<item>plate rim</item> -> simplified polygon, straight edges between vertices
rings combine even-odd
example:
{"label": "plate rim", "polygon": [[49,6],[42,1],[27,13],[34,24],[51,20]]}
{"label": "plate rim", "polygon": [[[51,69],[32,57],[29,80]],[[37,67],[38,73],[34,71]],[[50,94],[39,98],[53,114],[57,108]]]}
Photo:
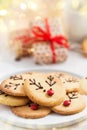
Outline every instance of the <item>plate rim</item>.
{"label": "plate rim", "polygon": [[83,77],[81,75],[77,74],[74,72],[73,73],[69,71],[60,69],[48,68],[50,69],[46,68],[42,68],[44,67],[40,68],[36,67],[35,69],[35,67],[33,68],[24,69],[20,70],[16,70],[12,72],[7,72],[7,74],[5,74],[1,77],[0,75],[0,79],[1,81],[2,77],[9,77],[9,76],[17,74],[22,73],[29,71],[51,71],[54,72],[52,71],[64,72],[70,74],[71,74],[80,78]]}
{"label": "plate rim", "polygon": [[[33,124],[33,126],[29,124],[29,126],[25,124],[25,122],[21,127],[21,122],[20,124],[15,121],[12,122],[11,120],[7,121],[9,120],[6,121],[6,118],[2,118],[0,115],[1,119],[0,120],[1,120],[6,123],[8,123],[14,126],[25,128],[38,128],[36,127],[45,128],[50,128],[59,127],[57,128],[69,126],[79,122],[86,119],[87,117],[87,115],[83,116],[85,117],[80,117],[77,122],[77,118],[71,121],[72,122],[67,122],[67,121],[64,123],[59,123],[61,124],[56,123],[52,124],[46,124],[44,127],[42,124],[36,125],[38,124]],[[61,72],[65,72],[69,74],[71,74],[80,78],[83,77],[78,74],[63,70],[53,69],[48,68],[50,69],[47,68],[31,68],[29,69],[16,70],[15,72],[11,72],[6,74],[1,77],[0,78],[0,83],[1,81],[1,80],[10,76],[13,75],[26,72],[29,71],[29,72],[32,71],[46,71],[50,72],[51,70],[51,72],[56,71]],[[26,127],[23,127],[23,125],[25,126],[26,125]]]}

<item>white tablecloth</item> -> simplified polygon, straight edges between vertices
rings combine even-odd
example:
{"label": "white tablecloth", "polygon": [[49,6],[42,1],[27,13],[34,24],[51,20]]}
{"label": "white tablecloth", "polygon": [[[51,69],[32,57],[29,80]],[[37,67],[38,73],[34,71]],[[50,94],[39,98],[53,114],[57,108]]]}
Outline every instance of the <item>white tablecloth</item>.
{"label": "white tablecloth", "polygon": [[[81,76],[87,76],[87,58],[86,58],[79,54],[74,52],[70,52],[69,55],[69,57],[67,61],[61,64],[57,64],[45,65],[42,66],[38,65],[35,64],[32,59],[28,59],[28,58],[20,60],[22,61],[17,62],[12,59],[9,60],[9,57],[3,56],[1,54],[0,59],[0,78],[4,76],[5,75],[16,72],[17,71],[30,70],[32,67],[32,69],[36,69],[37,68],[42,70],[43,69],[55,69],[69,72],[77,74]],[[59,130],[70,130],[68,129],[72,130],[74,129],[77,130],[82,130],[86,128],[87,126],[87,120],[86,120],[84,121],[83,121],[77,124],[67,127],[58,129]],[[25,130],[25,129],[13,126],[9,124],[3,123],[1,120],[0,122],[0,130]],[[57,130],[56,128],[52,128],[52,130]],[[43,130],[45,129],[41,129],[39,130]],[[27,130],[29,130],[28,128]]]}

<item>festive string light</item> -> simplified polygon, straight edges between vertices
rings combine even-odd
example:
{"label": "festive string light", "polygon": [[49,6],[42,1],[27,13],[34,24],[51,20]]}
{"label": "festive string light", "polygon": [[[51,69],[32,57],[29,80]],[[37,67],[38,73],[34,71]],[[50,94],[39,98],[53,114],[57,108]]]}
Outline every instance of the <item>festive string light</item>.
{"label": "festive string light", "polygon": [[32,3],[31,1],[28,5],[29,9],[36,10],[37,8],[37,4],[36,3],[32,1]]}
{"label": "festive string light", "polygon": [[7,27],[3,19],[0,18],[0,34],[2,32],[6,32],[7,31]]}
{"label": "festive string light", "polygon": [[72,3],[72,8],[77,10],[78,9],[80,4],[80,0],[73,0]]}
{"label": "festive string light", "polygon": [[0,16],[2,16],[6,15],[8,11],[4,9],[2,10],[0,10]]}
{"label": "festive string light", "polygon": [[81,15],[85,15],[86,14],[87,16],[87,0],[73,0],[71,5],[73,10],[74,10],[78,11]]}
{"label": "festive string light", "polygon": [[[22,21],[20,22],[24,24],[25,27],[26,20],[28,23],[30,19],[31,20],[32,18],[39,19],[42,17],[45,17],[54,16],[54,13],[56,16],[58,11],[57,7],[58,9],[61,5],[62,4],[58,2],[62,1],[64,0],[55,0],[52,2],[49,1],[51,0],[44,0],[46,1],[42,0],[0,0],[0,15],[3,20],[8,27],[9,25],[9,28],[14,28],[19,26],[17,26],[15,25],[20,23],[18,22],[16,21]],[[48,7],[50,3],[50,8],[48,8]],[[22,24],[18,25],[20,26]]]}
{"label": "festive string light", "polygon": [[26,4],[25,3],[21,3],[20,6],[20,7],[22,10],[26,10],[27,8]]}
{"label": "festive string light", "polygon": [[64,0],[61,0],[57,2],[56,7],[58,10],[62,8],[63,6],[64,8]]}

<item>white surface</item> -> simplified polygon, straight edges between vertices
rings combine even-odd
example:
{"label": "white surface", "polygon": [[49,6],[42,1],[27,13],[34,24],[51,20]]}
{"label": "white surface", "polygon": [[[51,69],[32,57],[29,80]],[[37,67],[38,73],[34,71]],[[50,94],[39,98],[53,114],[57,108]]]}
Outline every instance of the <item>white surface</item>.
{"label": "white surface", "polygon": [[[70,52],[69,55],[69,56],[66,62],[58,64],[42,65],[43,66],[39,65],[36,65],[33,60],[33,58],[29,59],[30,58],[21,59],[23,60],[15,62],[13,57],[13,59],[11,58],[7,55],[7,56],[5,55],[1,57],[0,58],[0,73],[3,74],[14,72],[17,70],[19,71],[21,70],[35,68],[40,68],[44,69],[42,68],[47,68],[51,69],[52,67],[52,69],[63,70],[77,74],[81,75],[82,76],[87,76],[87,70],[86,72],[87,68],[87,58],[83,56],[80,54],[74,52]],[[1,78],[1,74],[0,76]]]}

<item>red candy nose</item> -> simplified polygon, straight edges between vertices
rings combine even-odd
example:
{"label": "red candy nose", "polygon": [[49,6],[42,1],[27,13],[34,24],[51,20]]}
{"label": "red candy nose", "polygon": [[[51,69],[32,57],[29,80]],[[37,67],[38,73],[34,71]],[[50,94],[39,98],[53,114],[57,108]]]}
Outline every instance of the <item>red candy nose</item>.
{"label": "red candy nose", "polygon": [[71,101],[69,100],[65,100],[63,103],[64,106],[69,106],[71,103]]}
{"label": "red candy nose", "polygon": [[32,110],[38,110],[38,105],[36,104],[31,104],[30,107]]}
{"label": "red candy nose", "polygon": [[50,90],[47,91],[47,94],[50,96],[54,95],[54,91],[50,89]]}

